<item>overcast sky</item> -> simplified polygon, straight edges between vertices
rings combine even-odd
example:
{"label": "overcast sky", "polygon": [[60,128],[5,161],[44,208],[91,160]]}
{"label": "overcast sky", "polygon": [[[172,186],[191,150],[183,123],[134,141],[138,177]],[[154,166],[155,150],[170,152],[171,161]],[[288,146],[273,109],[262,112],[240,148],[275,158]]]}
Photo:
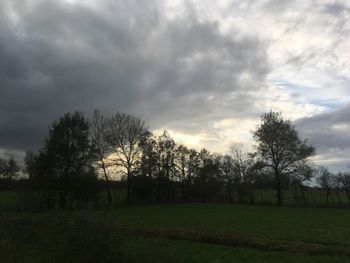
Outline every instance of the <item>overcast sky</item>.
{"label": "overcast sky", "polygon": [[64,112],[78,110],[91,114],[95,108],[107,113],[118,111],[134,114],[146,120],[152,130],[159,131],[166,128],[176,140],[194,147],[205,147],[214,152],[226,153],[233,142],[249,145],[253,142],[251,131],[258,125],[260,116],[269,110],[282,111],[285,117],[294,120],[303,138],[308,138],[318,149],[317,161],[335,170],[345,170],[350,164],[350,1],[312,0],[292,1],[288,0],[234,1],[206,0],[188,1],[78,0],[27,0],[0,0],[0,156],[7,157],[13,155],[20,159],[26,149],[37,149],[42,143],[50,123]]}

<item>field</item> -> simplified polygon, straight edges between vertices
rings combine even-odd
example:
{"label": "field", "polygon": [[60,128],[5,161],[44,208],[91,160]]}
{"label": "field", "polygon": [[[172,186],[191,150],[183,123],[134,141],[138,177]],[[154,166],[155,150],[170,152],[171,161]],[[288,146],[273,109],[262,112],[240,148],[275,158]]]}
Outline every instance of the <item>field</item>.
{"label": "field", "polygon": [[188,204],[124,205],[108,210],[88,210],[35,213],[17,212],[9,208],[14,205],[10,192],[1,192],[0,205],[3,209],[0,213],[0,255],[3,262],[156,262],[322,262],[350,262],[350,209],[281,207],[267,206],[252,206],[221,204]]}
{"label": "field", "polygon": [[234,234],[240,237],[259,238],[270,240],[285,240],[306,242],[310,243],[342,245],[350,247],[350,210],[344,209],[302,208],[276,207],[246,206],[223,204],[175,204],[171,205],[158,205],[123,207],[112,212],[115,220],[119,225],[135,227],[142,229],[156,229],[178,231],[192,231],[211,234],[220,235]]}

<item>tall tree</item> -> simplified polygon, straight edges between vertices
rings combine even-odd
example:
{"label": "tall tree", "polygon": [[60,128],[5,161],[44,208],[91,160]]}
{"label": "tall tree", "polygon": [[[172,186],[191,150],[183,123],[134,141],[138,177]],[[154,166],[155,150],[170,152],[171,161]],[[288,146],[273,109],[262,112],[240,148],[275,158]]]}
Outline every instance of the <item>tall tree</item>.
{"label": "tall tree", "polygon": [[153,134],[150,132],[146,132],[141,138],[140,142],[140,146],[142,151],[141,158],[139,159],[139,163],[138,165],[139,169],[139,173],[145,176],[152,178],[156,176],[157,176],[159,159],[159,155],[157,147],[157,141]]}
{"label": "tall tree", "polygon": [[341,187],[345,192],[347,196],[349,205],[350,205],[350,174],[349,172],[347,173],[338,173],[337,177],[336,178]]}
{"label": "tall tree", "polygon": [[244,197],[248,195],[250,202],[254,202],[254,196],[253,192],[251,188],[254,178],[254,163],[250,153],[239,144],[235,144],[231,146],[231,152],[233,160],[234,166],[234,180],[236,187],[239,200],[240,204],[244,202]]}
{"label": "tall tree", "polygon": [[83,194],[88,194],[82,189],[84,181],[80,179],[84,176],[91,175],[91,148],[89,138],[89,124],[83,113],[76,112],[74,113],[67,113],[53,123],[50,129],[45,149],[50,163],[50,171],[56,173],[59,181],[59,204],[61,208],[65,208],[68,199],[71,201],[79,202],[79,201]]}
{"label": "tall tree", "polygon": [[189,149],[185,146],[184,145],[180,145],[176,147],[175,152],[175,167],[178,178],[181,183],[181,196],[182,200],[188,199],[188,195],[186,195],[186,188],[185,190],[186,184],[186,180],[188,176],[189,169],[188,165],[189,161],[190,153]]}
{"label": "tall tree", "polygon": [[108,201],[108,205],[111,206],[112,204],[112,199],[110,183],[110,177],[108,173],[108,169],[111,165],[111,163],[108,159],[108,157],[111,153],[111,148],[108,142],[106,133],[107,135],[108,122],[105,116],[104,116],[97,110],[95,110],[92,118],[90,124],[90,133],[92,145],[92,150],[94,158],[98,167],[102,170],[106,185]]}
{"label": "tall tree", "polygon": [[234,161],[232,157],[232,156],[225,154],[227,155],[220,156],[220,165],[219,167],[222,179],[222,181],[226,187],[227,192],[230,203],[234,201],[234,183],[235,168]]}
{"label": "tall tree", "polygon": [[65,114],[51,124],[49,134],[42,148],[36,153],[28,152],[25,158],[26,170],[29,175],[30,186],[34,191],[32,192],[40,195],[40,200],[36,206],[41,210],[45,204],[48,209],[59,207],[62,208],[80,206],[91,200],[96,201],[97,187],[97,178],[92,165],[91,146],[89,132],[89,124],[87,119],[83,113],[77,112]]}
{"label": "tall tree", "polygon": [[166,192],[166,199],[169,201],[171,197],[171,183],[174,179],[175,171],[175,150],[176,144],[173,138],[171,138],[171,137],[167,131],[163,131],[163,132],[158,138],[159,163],[159,173],[160,179],[164,179],[161,181],[165,182]]}
{"label": "tall tree", "polygon": [[317,175],[316,179],[317,183],[321,186],[322,190],[324,191],[326,195],[326,200],[328,206],[329,203],[329,198],[331,198],[334,203],[334,199],[332,193],[332,189],[334,186],[336,182],[335,177],[326,167],[320,166],[316,171]]}
{"label": "tall tree", "polygon": [[145,124],[141,119],[132,115],[121,113],[115,113],[108,119],[107,140],[112,147],[116,157],[114,160],[115,165],[125,170],[127,181],[127,202],[131,202],[131,178],[135,168],[138,160],[140,157],[142,150],[140,143],[142,137],[147,131]]}
{"label": "tall tree", "polygon": [[196,176],[194,179],[194,188],[195,194],[197,199],[203,201],[217,201],[217,198],[220,197],[221,192],[220,177],[220,164],[218,156],[212,154],[204,148],[200,150],[198,155],[199,159],[199,165]]}
{"label": "tall tree", "polygon": [[277,192],[277,204],[281,205],[283,201],[282,190],[284,180],[289,178],[289,176],[295,172],[300,166],[305,164],[310,156],[312,156],[315,152],[315,148],[308,144],[307,140],[301,140],[295,127],[290,120],[285,120],[279,112],[271,112],[264,114],[261,119],[261,123],[253,134],[253,136],[257,143],[256,148],[256,156],[263,162],[265,167],[268,167],[274,176],[276,192]]}

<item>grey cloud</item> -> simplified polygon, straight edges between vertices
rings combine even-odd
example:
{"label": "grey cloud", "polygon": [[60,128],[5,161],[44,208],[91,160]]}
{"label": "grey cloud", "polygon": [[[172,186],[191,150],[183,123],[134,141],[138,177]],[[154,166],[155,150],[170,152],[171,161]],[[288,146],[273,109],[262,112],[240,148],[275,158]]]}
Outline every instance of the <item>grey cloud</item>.
{"label": "grey cloud", "polygon": [[[192,11],[172,19],[167,19],[164,14],[164,7],[158,2],[129,1],[98,1],[98,6],[93,8],[80,4],[70,5],[60,1],[36,1],[34,5],[27,1],[28,8],[21,8],[8,4],[0,13],[0,147],[22,149],[38,147],[46,133],[50,122],[66,111],[79,110],[90,112],[96,107],[108,113],[119,110],[139,115],[151,123],[152,128],[169,126],[185,130],[188,122],[197,124],[191,127],[192,132],[199,130],[209,121],[218,117],[232,116],[242,109],[245,114],[254,111],[254,99],[249,92],[256,91],[262,87],[269,69],[264,44],[256,37],[234,32],[222,34],[216,21],[202,21]],[[19,17],[14,23],[9,17],[10,11]]]}
{"label": "grey cloud", "polygon": [[296,124],[300,130],[303,137],[310,139],[310,142],[317,147],[317,151],[324,163],[329,165],[336,169],[346,169],[350,164],[350,104],[335,111],[321,114],[311,117],[298,120]]}
{"label": "grey cloud", "polygon": [[324,8],[323,7],[323,11],[332,15],[337,16],[342,15],[343,12],[349,12],[350,10],[350,5],[348,5],[344,2],[345,3],[333,2],[335,3],[330,3],[326,4]]}

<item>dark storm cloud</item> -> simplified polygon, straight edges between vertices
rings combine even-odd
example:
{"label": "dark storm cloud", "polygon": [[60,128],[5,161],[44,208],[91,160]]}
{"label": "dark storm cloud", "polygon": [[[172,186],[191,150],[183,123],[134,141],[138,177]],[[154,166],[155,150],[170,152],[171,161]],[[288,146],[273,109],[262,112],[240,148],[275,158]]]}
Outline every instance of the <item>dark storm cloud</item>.
{"label": "dark storm cloud", "polygon": [[[71,5],[60,1],[25,1],[26,5],[15,4],[11,1],[5,1],[0,12],[0,148],[15,148],[19,149],[36,148],[41,142],[46,133],[49,123],[64,112],[75,110],[92,112],[96,107],[106,112],[121,111],[140,115],[151,123],[152,128],[171,125],[184,128],[187,122],[197,120],[197,129],[212,117],[223,116],[234,113],[242,101],[248,103],[243,106],[251,110],[255,106],[248,92],[259,90],[269,70],[265,52],[266,48],[257,38],[236,32],[225,34],[220,31],[218,23],[214,21],[201,21],[190,7],[187,12],[169,19],[164,15],[165,7],[158,2],[129,1],[96,1],[95,7],[78,4]],[[184,120],[180,124],[177,119]]]}

